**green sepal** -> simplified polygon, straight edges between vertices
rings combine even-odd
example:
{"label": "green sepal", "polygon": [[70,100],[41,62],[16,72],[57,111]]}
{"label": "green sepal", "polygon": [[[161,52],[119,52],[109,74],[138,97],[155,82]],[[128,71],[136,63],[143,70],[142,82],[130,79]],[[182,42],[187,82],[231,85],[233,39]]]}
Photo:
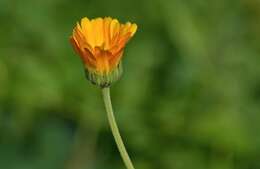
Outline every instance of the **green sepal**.
{"label": "green sepal", "polygon": [[117,67],[112,70],[111,72],[107,73],[101,74],[95,71],[89,70],[86,67],[85,72],[86,78],[93,84],[98,86],[102,88],[107,87],[108,87],[113,83],[117,81],[121,76],[123,72],[122,64],[120,62]]}

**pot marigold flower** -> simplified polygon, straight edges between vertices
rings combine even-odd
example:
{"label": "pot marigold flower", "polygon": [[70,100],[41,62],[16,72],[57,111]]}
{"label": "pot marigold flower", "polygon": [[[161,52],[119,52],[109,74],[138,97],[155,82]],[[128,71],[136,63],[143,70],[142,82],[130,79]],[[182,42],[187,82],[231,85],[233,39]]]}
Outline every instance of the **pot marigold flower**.
{"label": "pot marigold flower", "polygon": [[85,67],[86,73],[86,77],[93,83],[102,87],[107,87],[113,82],[119,79],[122,73],[121,61],[126,43],[128,42],[135,33],[137,29],[137,25],[129,22],[122,24],[116,19],[112,19],[111,17],[99,18],[94,19],[90,20],[85,16],[81,21],[81,23],[76,25],[70,38],[71,43],[77,53],[81,58]]}

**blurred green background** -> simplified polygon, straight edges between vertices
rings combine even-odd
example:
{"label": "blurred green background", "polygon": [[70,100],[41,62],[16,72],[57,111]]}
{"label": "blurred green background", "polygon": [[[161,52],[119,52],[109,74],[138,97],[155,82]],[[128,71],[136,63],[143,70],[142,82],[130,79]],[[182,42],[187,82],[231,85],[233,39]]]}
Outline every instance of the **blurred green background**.
{"label": "blurred green background", "polygon": [[189,0],[131,0],[127,1],[117,0],[72,0],[0,0],[0,165],[0,169],[124,169],[123,164],[108,126],[100,90],[85,80],[82,63],[70,45],[68,39],[76,22],[85,16],[92,18],[102,16],[116,17],[122,22],[130,21],[138,24],[139,30],[127,46],[123,59],[124,73],[122,79],[112,86],[112,99],[119,127],[136,169],[260,169],[260,22],[260,0]]}

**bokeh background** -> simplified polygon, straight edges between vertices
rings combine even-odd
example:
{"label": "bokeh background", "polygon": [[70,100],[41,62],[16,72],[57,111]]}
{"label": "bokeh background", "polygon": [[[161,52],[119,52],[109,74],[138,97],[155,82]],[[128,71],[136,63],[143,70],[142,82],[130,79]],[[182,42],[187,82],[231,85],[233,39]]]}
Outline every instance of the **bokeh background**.
{"label": "bokeh background", "polygon": [[124,167],[109,128],[101,96],[100,90],[85,80],[82,63],[69,44],[68,39],[76,22],[84,16],[91,18],[102,16],[113,16],[123,22],[130,21],[138,24],[139,31],[127,46],[124,57],[124,74],[121,80],[112,86],[112,99],[119,127],[133,161],[137,169],[260,169],[260,25],[260,0],[219,0],[215,1],[197,0],[108,0],[72,0],[0,0],[0,165],[0,169],[123,169]]}

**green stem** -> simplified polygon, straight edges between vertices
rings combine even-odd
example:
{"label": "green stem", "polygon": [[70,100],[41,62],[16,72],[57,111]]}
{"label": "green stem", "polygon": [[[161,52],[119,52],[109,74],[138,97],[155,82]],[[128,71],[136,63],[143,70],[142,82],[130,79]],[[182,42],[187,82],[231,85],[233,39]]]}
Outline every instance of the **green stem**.
{"label": "green stem", "polygon": [[113,135],[118,148],[122,158],[124,162],[127,169],[134,169],[134,167],[124,145],[124,144],[120,135],[119,129],[118,129],[116,121],[114,115],[111,101],[110,94],[110,88],[108,87],[102,89],[102,93],[105,106],[107,113],[108,120],[110,125],[111,129]]}

